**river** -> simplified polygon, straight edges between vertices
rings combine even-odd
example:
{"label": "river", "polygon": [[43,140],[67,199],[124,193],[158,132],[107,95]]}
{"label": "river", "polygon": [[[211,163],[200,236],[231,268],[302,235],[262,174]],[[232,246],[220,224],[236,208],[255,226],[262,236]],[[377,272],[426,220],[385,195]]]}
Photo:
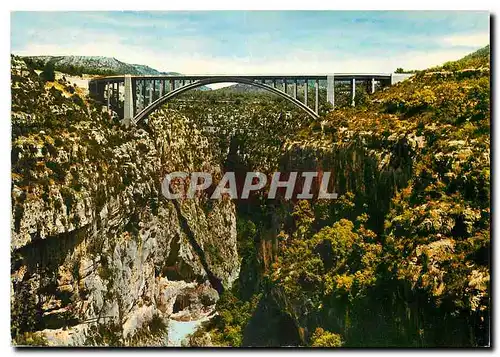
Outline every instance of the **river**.
{"label": "river", "polygon": [[205,316],[202,318],[197,320],[187,321],[180,321],[169,319],[168,328],[167,346],[174,347],[178,347],[182,346],[182,343],[189,335],[194,333],[204,321],[209,321],[210,317]]}

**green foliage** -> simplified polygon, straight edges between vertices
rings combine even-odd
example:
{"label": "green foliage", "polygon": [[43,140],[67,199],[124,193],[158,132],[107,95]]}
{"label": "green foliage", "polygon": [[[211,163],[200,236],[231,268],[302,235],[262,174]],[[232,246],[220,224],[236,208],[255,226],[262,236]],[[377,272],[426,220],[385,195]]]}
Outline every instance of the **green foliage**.
{"label": "green foliage", "polygon": [[77,93],[73,94],[71,98],[72,98],[73,102],[79,106],[80,107],[84,108],[85,106],[85,104],[83,100]]}
{"label": "green foliage", "polygon": [[399,68],[396,69],[395,73],[415,73],[418,71],[414,70],[404,70],[404,69],[399,67]]}
{"label": "green foliage", "polygon": [[[327,139],[312,131],[301,135],[309,142],[320,141],[322,146],[335,146],[332,155],[344,156],[342,141],[354,142],[358,134],[364,147],[376,153],[380,180],[383,176],[384,152],[396,137],[404,138],[399,149],[391,152],[389,165],[409,165],[407,180],[397,183],[397,189],[385,197],[390,203],[383,215],[386,224],[375,232],[364,227],[372,223],[367,210],[373,203],[357,189],[355,198],[342,205],[347,210],[315,205],[313,217],[299,205],[300,222],[309,222],[305,230],[303,224],[297,224],[295,231],[286,234],[287,244],[273,277],[276,284],[283,287],[288,300],[295,301],[297,306],[309,300],[317,310],[316,314],[323,328],[341,332],[348,346],[362,342],[378,345],[385,339],[385,344],[439,346],[452,344],[461,345],[482,345],[486,342],[489,301],[489,269],[490,185],[490,151],[489,50],[484,49],[459,61],[443,66],[456,72],[444,73],[431,70],[420,72],[412,79],[375,95],[377,102],[369,105],[370,111],[361,108],[331,113],[325,120],[334,128],[344,127],[343,131],[333,131]],[[368,305],[379,311],[379,316],[386,314],[386,326],[374,334],[361,333],[358,329],[379,319],[365,312]],[[318,222],[327,222],[332,219],[340,221],[314,232]],[[333,315],[345,316],[345,320],[334,323],[326,317]],[[460,332],[450,336],[442,331],[453,329]],[[350,212],[363,213],[355,221]],[[468,328],[472,325],[477,326],[472,333]],[[366,186],[368,177],[364,176],[362,181]],[[413,307],[408,301],[419,301]],[[473,67],[464,74],[463,69]]]}
{"label": "green foliage", "polygon": [[311,339],[311,347],[342,347],[342,341],[340,335],[326,331],[321,328],[317,328],[314,333]]}
{"label": "green foliage", "polygon": [[40,74],[40,78],[44,81],[48,82],[52,82],[55,81],[55,67],[53,62],[49,61],[50,62],[47,62],[43,69],[43,70]]}
{"label": "green foliage", "polygon": [[42,335],[37,333],[25,332],[17,337],[13,342],[15,346],[20,346],[41,347],[48,346],[48,342],[46,338]]}
{"label": "green foliage", "polygon": [[[297,225],[297,230],[287,237],[276,271],[273,275],[273,280],[282,287],[293,300],[302,299],[304,292],[310,298],[314,305],[319,306],[327,299],[333,298],[352,299],[365,294],[367,288],[375,284],[375,261],[382,251],[380,243],[373,243],[374,233],[366,229],[361,225],[356,229],[352,221],[341,219],[330,226],[324,227],[316,233],[310,229],[305,235],[301,225]],[[298,204],[294,213],[298,220],[312,224],[310,211],[304,212],[303,208],[304,204]]]}
{"label": "green foliage", "polygon": [[218,316],[215,317],[211,325],[211,329],[212,341],[217,345],[236,347],[242,346],[243,338],[243,332],[256,308],[260,298],[260,295],[256,295],[249,301],[242,301],[234,295],[234,292],[226,291],[221,296],[217,303]]}
{"label": "green foliage", "polygon": [[446,62],[442,67],[443,70],[453,71],[457,71],[466,69],[471,68],[475,68],[490,67],[490,45],[488,45],[470,54],[457,61]]}
{"label": "green foliage", "polygon": [[209,242],[204,247],[208,257],[215,263],[213,264],[222,264],[223,262],[223,257],[220,252],[220,251],[217,247],[217,246],[210,242]]}

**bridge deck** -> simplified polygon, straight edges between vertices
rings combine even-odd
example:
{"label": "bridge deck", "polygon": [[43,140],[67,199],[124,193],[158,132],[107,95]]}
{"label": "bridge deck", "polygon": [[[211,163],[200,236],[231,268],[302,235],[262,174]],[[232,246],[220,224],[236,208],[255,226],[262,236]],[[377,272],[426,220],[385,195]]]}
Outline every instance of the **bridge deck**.
{"label": "bridge deck", "polygon": [[[327,80],[328,76],[332,76],[337,80],[349,80],[353,79],[362,80],[369,80],[373,79],[378,80],[389,80],[394,75],[391,73],[333,73],[331,74],[256,74],[252,75],[230,74],[185,74],[173,75],[169,74],[153,75],[132,75],[132,79],[145,80],[198,80],[212,78],[240,78],[260,80],[284,80],[282,79],[293,80],[295,79],[300,80]],[[124,81],[124,75],[117,75],[115,76],[105,76],[93,78],[91,81]]]}

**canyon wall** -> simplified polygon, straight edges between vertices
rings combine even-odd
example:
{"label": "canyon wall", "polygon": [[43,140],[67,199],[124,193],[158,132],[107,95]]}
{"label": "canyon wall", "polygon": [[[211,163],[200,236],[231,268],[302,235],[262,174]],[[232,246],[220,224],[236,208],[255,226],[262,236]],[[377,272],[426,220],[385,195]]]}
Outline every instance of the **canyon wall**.
{"label": "canyon wall", "polygon": [[236,221],[234,205],[230,200],[208,201],[203,195],[191,200],[166,200],[161,193],[161,183],[165,174],[174,171],[205,171],[220,175],[220,164],[214,160],[206,141],[199,132],[181,115],[167,111],[158,111],[144,128],[124,129],[105,110],[79,97],[71,87],[63,82],[50,86],[44,83],[20,61],[14,58],[12,62],[12,185],[12,237],[11,244],[12,264],[11,279],[12,333],[15,344],[80,345],[117,345],[164,344],[164,330],[168,317],[190,307],[184,295],[195,295],[196,304],[192,308],[200,311],[214,305],[219,293],[230,286],[239,273],[239,261],[236,249]]}

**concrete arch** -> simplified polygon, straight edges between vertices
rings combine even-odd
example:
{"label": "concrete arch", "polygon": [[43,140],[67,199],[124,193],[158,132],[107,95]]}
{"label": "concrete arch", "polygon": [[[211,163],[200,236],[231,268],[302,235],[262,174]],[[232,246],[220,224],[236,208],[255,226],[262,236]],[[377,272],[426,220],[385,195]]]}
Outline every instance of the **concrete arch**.
{"label": "concrete arch", "polygon": [[134,116],[133,123],[136,124],[145,118],[155,110],[163,105],[169,100],[185,92],[205,85],[228,82],[242,83],[260,88],[276,94],[292,103],[304,111],[312,117],[316,119],[320,116],[299,100],[277,89],[262,83],[256,82],[250,79],[238,77],[231,77],[219,78],[215,77],[213,78],[205,78],[181,87],[169,92],[165,95],[150,104]]}

